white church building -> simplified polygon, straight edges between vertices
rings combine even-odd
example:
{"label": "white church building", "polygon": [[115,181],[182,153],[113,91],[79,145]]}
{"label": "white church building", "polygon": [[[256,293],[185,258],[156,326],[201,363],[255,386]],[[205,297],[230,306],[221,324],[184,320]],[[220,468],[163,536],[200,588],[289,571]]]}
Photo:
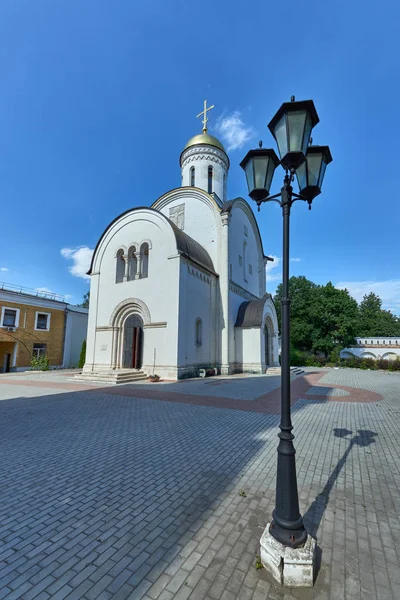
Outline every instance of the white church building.
{"label": "white church building", "polygon": [[207,133],[205,112],[203,133],[191,137],[180,155],[181,186],[165,193],[149,207],[132,208],[114,219],[103,232],[95,248],[89,272],[91,284],[86,360],[82,376],[104,378],[105,374],[144,372],[172,380],[198,376],[200,368],[214,368],[223,375],[241,372],[264,373],[268,367],[278,365],[278,328],[276,312],[271,295],[266,293],[266,262],[260,232],[252,209],[243,198],[227,200],[227,186],[229,158],[221,142]]}

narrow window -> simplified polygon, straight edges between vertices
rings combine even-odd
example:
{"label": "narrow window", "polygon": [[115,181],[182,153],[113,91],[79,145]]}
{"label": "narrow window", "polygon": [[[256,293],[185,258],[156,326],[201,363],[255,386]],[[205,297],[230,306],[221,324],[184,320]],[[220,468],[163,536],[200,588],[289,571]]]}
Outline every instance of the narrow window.
{"label": "narrow window", "polygon": [[14,327],[16,326],[17,316],[17,310],[9,309],[5,309],[4,312],[2,325],[8,327]]}
{"label": "narrow window", "polygon": [[147,242],[146,242],[142,244],[140,254],[141,252],[141,277],[144,278],[148,277],[149,252],[149,246]]}
{"label": "narrow window", "polygon": [[242,266],[242,262],[243,260],[241,255],[238,256],[239,265]]}
{"label": "narrow window", "polygon": [[135,280],[137,272],[137,263],[136,248],[133,246],[129,249],[128,254],[128,279],[131,280]]}
{"label": "narrow window", "polygon": [[194,187],[195,185],[195,168],[193,165],[190,170],[190,186]]}
{"label": "narrow window", "polygon": [[50,314],[48,313],[36,313],[36,322],[35,329],[40,330],[49,330],[50,320]]}
{"label": "narrow window", "polygon": [[224,173],[223,178],[223,200],[225,200],[226,196],[226,176]]}
{"label": "narrow window", "polygon": [[46,355],[46,344],[40,343],[34,343],[33,346],[33,353],[32,353],[34,357],[38,358]]}
{"label": "narrow window", "polygon": [[117,253],[116,260],[116,283],[118,283],[122,282],[124,277],[125,271],[125,266],[124,253],[123,249],[119,249]]}
{"label": "narrow window", "polygon": [[243,245],[243,277],[246,282],[247,280],[247,242],[245,241]]}
{"label": "narrow window", "polygon": [[214,167],[210,166],[208,168],[208,193],[211,194],[213,190],[213,168]]}
{"label": "narrow window", "polygon": [[202,321],[199,317],[196,321],[195,328],[195,332],[196,346],[201,346],[202,344]]}
{"label": "narrow window", "polygon": [[252,274],[252,266],[250,263],[248,267],[249,271],[249,274]]}
{"label": "narrow window", "polygon": [[230,271],[229,269],[230,276],[231,281],[232,279],[232,264],[230,264]]}

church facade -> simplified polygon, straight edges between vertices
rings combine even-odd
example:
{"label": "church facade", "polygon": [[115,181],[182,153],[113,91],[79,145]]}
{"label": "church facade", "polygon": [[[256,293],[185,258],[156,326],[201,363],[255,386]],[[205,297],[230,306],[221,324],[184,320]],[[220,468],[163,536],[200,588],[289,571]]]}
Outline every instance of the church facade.
{"label": "church facade", "polygon": [[106,229],[96,245],[89,272],[91,280],[86,362],[83,373],[89,375],[128,369],[135,369],[171,380],[197,376],[201,368],[215,368],[223,375],[239,372],[264,373],[268,367],[278,365],[278,328],[276,312],[271,295],[266,293],[265,269],[268,258],[264,253],[258,225],[249,204],[242,198],[227,201],[228,156],[220,141],[207,133],[206,125],[202,133],[190,139],[180,156],[182,186],[164,194],[149,207],[134,208],[117,217]]}

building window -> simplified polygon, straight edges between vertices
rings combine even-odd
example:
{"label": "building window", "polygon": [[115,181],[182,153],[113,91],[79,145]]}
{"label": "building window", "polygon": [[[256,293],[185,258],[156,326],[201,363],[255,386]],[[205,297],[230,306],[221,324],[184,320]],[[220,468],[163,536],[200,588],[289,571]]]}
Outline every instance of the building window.
{"label": "building window", "polygon": [[231,281],[232,279],[232,264],[230,264],[229,271],[229,275]]}
{"label": "building window", "polygon": [[245,241],[243,245],[243,277],[246,282],[247,280],[247,242]]}
{"label": "building window", "polygon": [[148,277],[149,252],[149,246],[147,242],[146,242],[141,245],[140,253],[141,255],[141,271],[140,275],[142,279]]}
{"label": "building window", "polygon": [[210,166],[208,168],[208,193],[211,194],[213,190],[213,168],[214,167]]}
{"label": "building window", "polygon": [[190,170],[190,186],[194,187],[195,185],[195,168],[193,165]]}
{"label": "building window", "polygon": [[248,230],[246,225],[244,225],[244,235],[247,236],[248,236]]}
{"label": "building window", "polygon": [[137,263],[136,248],[137,247],[133,246],[129,248],[128,253],[128,279],[131,280],[135,280],[137,272]]}
{"label": "building window", "polygon": [[20,313],[19,309],[15,309],[4,307],[2,308],[1,321],[1,325],[4,327],[18,327],[19,319],[19,313]]}
{"label": "building window", "polygon": [[239,265],[242,266],[242,264],[243,260],[241,255],[238,256]]}
{"label": "building window", "polygon": [[248,266],[250,276],[252,273],[252,265],[250,264]]}
{"label": "building window", "polygon": [[121,249],[117,251],[116,260],[116,283],[118,283],[122,282],[124,277],[125,271],[125,266],[124,251],[125,250]]}
{"label": "building window", "polygon": [[196,321],[195,326],[195,334],[196,346],[201,346],[202,344],[202,321],[199,317]]}
{"label": "building window", "polygon": [[51,314],[49,313],[44,313],[36,312],[36,315],[35,330],[44,330],[49,331],[50,327],[50,322]]}
{"label": "building window", "polygon": [[46,355],[46,344],[40,343],[34,343],[33,346],[33,351],[32,353],[33,357],[38,358],[39,358]]}

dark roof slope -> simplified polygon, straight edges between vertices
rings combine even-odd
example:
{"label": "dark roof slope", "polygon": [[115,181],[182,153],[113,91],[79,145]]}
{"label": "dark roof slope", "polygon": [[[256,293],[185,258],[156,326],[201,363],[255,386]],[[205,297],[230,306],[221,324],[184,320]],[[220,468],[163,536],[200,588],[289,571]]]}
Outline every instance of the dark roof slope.
{"label": "dark roof slope", "polygon": [[189,259],[211,272],[215,274],[214,266],[211,258],[206,249],[200,244],[179,228],[171,221],[169,220],[171,226],[174,232],[177,244],[177,248],[179,253]]}
{"label": "dark roof slope", "polygon": [[265,302],[270,296],[268,293],[264,297],[256,300],[248,301],[243,302],[239,307],[237,318],[235,325],[235,327],[245,327],[249,328],[254,327],[261,327],[262,323],[262,318]]}

